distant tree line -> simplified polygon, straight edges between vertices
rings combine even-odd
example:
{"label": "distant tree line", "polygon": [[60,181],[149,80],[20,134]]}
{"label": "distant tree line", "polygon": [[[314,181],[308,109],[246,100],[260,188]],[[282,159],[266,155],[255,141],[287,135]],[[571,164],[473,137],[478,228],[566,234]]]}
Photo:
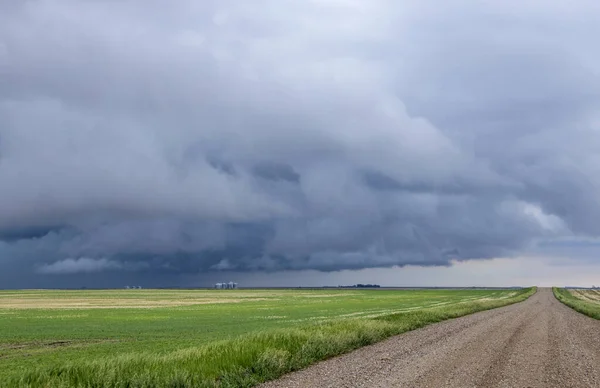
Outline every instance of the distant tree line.
{"label": "distant tree line", "polygon": [[338,286],[341,288],[380,288],[380,285],[376,284],[355,284],[357,285],[347,286]]}

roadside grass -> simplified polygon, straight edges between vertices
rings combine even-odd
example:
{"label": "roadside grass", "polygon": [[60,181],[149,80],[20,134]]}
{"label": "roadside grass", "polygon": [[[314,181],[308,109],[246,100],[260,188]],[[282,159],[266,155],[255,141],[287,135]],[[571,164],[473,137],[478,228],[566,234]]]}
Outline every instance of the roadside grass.
{"label": "roadside grass", "polygon": [[475,298],[468,298],[456,303],[439,302],[431,307],[375,316],[336,318],[314,322],[308,321],[281,328],[275,327],[183,349],[157,353],[151,350],[141,352],[106,355],[89,360],[84,359],[50,366],[43,366],[22,375],[11,377],[7,386],[26,387],[96,387],[100,388],[185,387],[250,387],[278,377],[286,373],[303,368],[315,362],[333,357],[407,331],[445,320],[522,301],[536,292],[535,287],[521,290],[505,291],[495,294],[503,296],[492,298],[475,294]]}
{"label": "roadside grass", "polygon": [[570,307],[576,311],[588,316],[596,319],[600,319],[600,301],[596,302],[589,299],[585,300],[575,296],[569,290],[561,288],[554,287],[553,292],[556,298],[564,304]]}

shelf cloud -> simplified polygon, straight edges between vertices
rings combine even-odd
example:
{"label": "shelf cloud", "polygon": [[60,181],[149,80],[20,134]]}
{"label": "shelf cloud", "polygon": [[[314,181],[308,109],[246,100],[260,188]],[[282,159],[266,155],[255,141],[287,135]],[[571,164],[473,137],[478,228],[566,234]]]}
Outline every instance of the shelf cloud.
{"label": "shelf cloud", "polygon": [[155,1],[93,2],[41,1],[0,2],[0,281],[22,288],[42,276],[56,279],[57,284],[84,272],[109,286],[126,275],[149,279],[215,272],[334,271],[397,266],[448,266],[454,261],[519,256],[541,241],[600,238],[600,60],[595,37],[600,34],[600,10],[595,2],[581,1],[565,6],[560,1],[450,2],[373,0],[259,1],[179,1],[168,6]]}

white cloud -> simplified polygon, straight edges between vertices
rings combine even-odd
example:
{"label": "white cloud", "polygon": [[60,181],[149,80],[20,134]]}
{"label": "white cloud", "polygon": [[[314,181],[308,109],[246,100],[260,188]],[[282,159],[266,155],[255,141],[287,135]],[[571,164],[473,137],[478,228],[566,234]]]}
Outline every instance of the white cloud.
{"label": "white cloud", "polygon": [[82,257],[82,258],[75,259],[71,258],[59,261],[49,264],[44,264],[38,268],[38,272],[44,274],[67,274],[88,273],[101,272],[111,270],[121,269],[122,265],[117,262],[108,260],[105,258],[99,259],[95,259]]}

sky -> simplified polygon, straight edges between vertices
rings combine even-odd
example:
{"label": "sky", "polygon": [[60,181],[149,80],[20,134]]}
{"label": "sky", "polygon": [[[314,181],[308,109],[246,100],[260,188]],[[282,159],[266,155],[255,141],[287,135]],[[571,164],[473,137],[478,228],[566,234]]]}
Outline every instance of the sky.
{"label": "sky", "polygon": [[207,286],[219,281],[235,280],[242,286],[309,286],[366,283],[400,286],[600,285],[600,50],[600,4],[595,1],[541,1],[252,0],[157,1],[0,0],[0,288],[163,286]]}

